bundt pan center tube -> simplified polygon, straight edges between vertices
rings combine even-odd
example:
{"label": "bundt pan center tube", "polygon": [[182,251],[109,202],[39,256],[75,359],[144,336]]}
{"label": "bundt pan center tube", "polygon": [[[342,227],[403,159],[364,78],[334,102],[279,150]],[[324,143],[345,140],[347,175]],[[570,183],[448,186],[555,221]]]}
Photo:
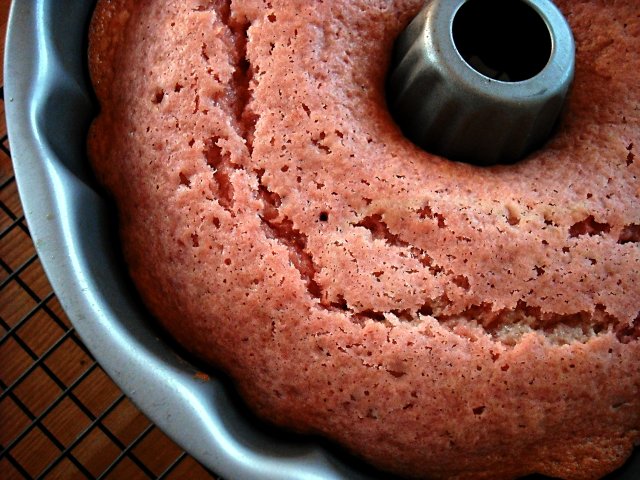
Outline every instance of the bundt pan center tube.
{"label": "bundt pan center tube", "polygon": [[413,142],[431,152],[453,159],[481,165],[515,162],[542,145],[551,133],[561,112],[574,75],[575,47],[571,29],[559,10],[548,0],[433,0],[427,2],[422,10],[397,40],[388,85],[388,100],[394,117],[405,133]]}

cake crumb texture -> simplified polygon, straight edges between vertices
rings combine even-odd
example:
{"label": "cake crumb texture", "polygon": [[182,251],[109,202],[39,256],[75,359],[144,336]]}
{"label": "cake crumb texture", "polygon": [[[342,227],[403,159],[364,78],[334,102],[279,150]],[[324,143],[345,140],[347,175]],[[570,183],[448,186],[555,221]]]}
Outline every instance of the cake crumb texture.
{"label": "cake crumb texture", "polygon": [[557,1],[575,33],[577,74],[566,111],[555,136],[542,148],[515,165],[479,168],[426,153],[404,138],[385,107],[384,86],[394,39],[422,7],[422,0],[277,0],[207,1],[99,0],[90,33],[90,70],[101,108],[89,134],[88,151],[98,178],[117,202],[124,253],[133,279],[150,311],[180,343],[230,374],[248,403],[264,418],[297,431],[325,435],[384,470],[415,478],[506,479],[537,473],[574,480],[596,479],[620,466],[640,441],[640,86],[640,20],[636,1]]}

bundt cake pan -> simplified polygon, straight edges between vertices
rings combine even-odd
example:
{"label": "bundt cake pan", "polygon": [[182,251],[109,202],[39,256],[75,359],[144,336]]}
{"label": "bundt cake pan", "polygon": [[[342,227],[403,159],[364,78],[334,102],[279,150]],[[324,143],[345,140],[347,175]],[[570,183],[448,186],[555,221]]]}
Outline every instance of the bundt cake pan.
{"label": "bundt cake pan", "polygon": [[[387,478],[318,439],[294,436],[271,430],[247,411],[221,374],[209,370],[212,380],[202,381],[197,373],[206,368],[189,359],[157,327],[141,304],[129,279],[118,249],[115,216],[107,199],[95,185],[85,153],[85,135],[96,109],[86,71],[86,35],[94,2],[73,0],[18,0],[13,3],[8,31],[5,64],[5,103],[17,182],[32,237],[44,268],[66,312],[83,340],[106,371],[145,414],[186,450],[206,466],[226,479],[328,479]],[[640,478],[640,456],[636,450],[633,460],[612,478],[628,480]]]}

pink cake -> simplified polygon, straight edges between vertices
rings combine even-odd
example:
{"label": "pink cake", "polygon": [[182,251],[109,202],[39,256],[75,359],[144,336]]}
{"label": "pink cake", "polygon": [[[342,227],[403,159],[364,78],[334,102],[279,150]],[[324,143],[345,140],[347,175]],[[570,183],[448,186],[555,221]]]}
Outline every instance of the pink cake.
{"label": "pink cake", "polygon": [[640,21],[637,1],[558,1],[572,28],[577,42],[576,80],[566,115],[554,139],[517,165],[481,168],[436,157],[412,145],[395,126],[385,105],[384,84],[394,39],[421,7],[422,0],[232,1],[99,0],[90,35],[90,69],[102,110],[89,133],[89,155],[99,178],[117,202],[124,252],[133,278],[152,314],[179,342],[199,356],[229,373],[249,405],[270,422],[299,431],[325,435],[382,469],[409,477],[443,479],[509,479],[535,472],[570,479],[595,479],[620,466],[640,440],[640,137]]}

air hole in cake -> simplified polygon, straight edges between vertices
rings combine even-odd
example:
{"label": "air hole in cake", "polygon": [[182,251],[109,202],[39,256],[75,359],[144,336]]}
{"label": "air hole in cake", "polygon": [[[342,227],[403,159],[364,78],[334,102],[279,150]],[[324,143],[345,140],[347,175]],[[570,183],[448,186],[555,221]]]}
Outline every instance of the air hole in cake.
{"label": "air hole in cake", "polygon": [[327,212],[321,212],[319,216],[319,220],[322,222],[327,222],[329,218],[329,216]]}
{"label": "air hole in cake", "polygon": [[330,306],[340,310],[345,311],[349,309],[348,305],[343,295],[339,294],[338,293],[336,301],[331,303]]}
{"label": "air hole in cake", "polygon": [[472,409],[474,415],[480,415],[485,411],[486,407],[484,406],[480,406]]}
{"label": "air hole in cake", "polygon": [[385,317],[383,313],[372,310],[366,310],[356,314],[356,318],[357,317],[364,319],[370,319],[379,322],[383,322],[385,321]]}
{"label": "air hole in cake", "polygon": [[430,303],[426,303],[420,307],[418,311],[418,314],[422,316],[432,316],[433,314],[433,309]]}
{"label": "air hole in cake", "polygon": [[623,344],[627,344],[632,341],[640,339],[640,314],[639,312],[635,319],[629,324],[624,325],[624,324],[618,326],[615,331],[617,339]]}
{"label": "air hole in cake", "polygon": [[152,103],[157,104],[159,104],[163,101],[165,94],[164,90],[160,89],[156,91],[157,92],[153,95],[152,102]]}
{"label": "air hole in cake", "polygon": [[470,0],[462,5],[454,19],[452,29],[454,43],[460,54],[473,69],[490,78],[506,82],[517,82],[529,79],[538,74],[548,63],[552,49],[551,35],[543,19],[533,8],[521,1],[507,0]]}
{"label": "air hole in cake", "polygon": [[411,311],[412,310],[405,309],[407,310],[393,310],[390,312],[398,318],[398,319],[403,321],[410,322],[414,320],[414,317]]}
{"label": "air hole in cake", "polygon": [[314,146],[323,153],[328,155],[332,153],[332,150],[327,145],[323,143],[326,137],[326,133],[322,131],[318,139],[313,139],[311,140]]}
{"label": "air hole in cake", "polygon": [[446,226],[445,217],[441,214],[434,211],[428,203],[418,210],[418,214],[421,219],[427,219],[425,218],[433,219],[437,220],[438,226],[440,228],[445,228]]}
{"label": "air hole in cake", "polygon": [[619,238],[618,242],[619,244],[636,243],[640,243],[640,224],[631,224],[625,226],[622,231]]}
{"label": "air hole in cake", "polygon": [[611,226],[607,223],[601,223],[597,222],[593,216],[589,216],[582,221],[576,223],[571,226],[569,230],[570,237],[575,238],[583,235],[587,235],[591,236],[605,234],[610,232]]}
{"label": "air hole in cake", "polygon": [[192,113],[195,114],[199,111],[200,105],[200,97],[197,93],[194,99],[194,108]]}
{"label": "air hole in cake", "polygon": [[182,172],[179,173],[180,184],[189,188],[191,188],[191,183],[188,177]]}
{"label": "air hole in cake", "polygon": [[469,280],[466,276],[462,275],[458,275],[452,279],[453,283],[455,284],[459,287],[465,290],[469,290],[470,288],[470,284]]}

